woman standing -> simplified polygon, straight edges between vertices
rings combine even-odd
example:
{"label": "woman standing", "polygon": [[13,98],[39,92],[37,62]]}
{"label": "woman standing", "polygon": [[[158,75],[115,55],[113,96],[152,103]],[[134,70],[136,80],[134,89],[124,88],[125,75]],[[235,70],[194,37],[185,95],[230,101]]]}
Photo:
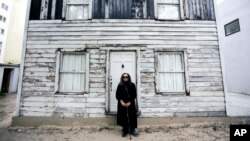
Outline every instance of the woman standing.
{"label": "woman standing", "polygon": [[131,78],[129,74],[127,73],[123,73],[121,76],[119,85],[118,85],[116,93],[116,98],[118,101],[117,120],[117,124],[123,127],[123,130],[122,137],[124,137],[130,132],[133,136],[137,136],[139,135],[137,131],[135,131],[135,128],[137,128],[137,119],[135,103],[136,93],[136,88],[135,84],[131,82]]}

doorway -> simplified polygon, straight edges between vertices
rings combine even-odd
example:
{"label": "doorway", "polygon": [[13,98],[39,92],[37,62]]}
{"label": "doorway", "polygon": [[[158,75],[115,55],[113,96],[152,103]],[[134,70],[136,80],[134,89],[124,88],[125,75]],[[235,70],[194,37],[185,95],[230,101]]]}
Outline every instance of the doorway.
{"label": "doorway", "polygon": [[121,75],[126,72],[130,74],[132,82],[136,84],[136,52],[132,51],[124,51],[118,52],[113,51],[115,52],[110,52],[110,66],[109,91],[109,112],[112,113],[116,113],[117,111],[116,88],[117,90],[118,83],[119,85]]}
{"label": "doorway", "polygon": [[1,88],[1,92],[6,93],[10,92],[9,91],[10,82],[11,76],[11,71],[14,69],[6,68],[5,67],[3,75],[3,79]]}

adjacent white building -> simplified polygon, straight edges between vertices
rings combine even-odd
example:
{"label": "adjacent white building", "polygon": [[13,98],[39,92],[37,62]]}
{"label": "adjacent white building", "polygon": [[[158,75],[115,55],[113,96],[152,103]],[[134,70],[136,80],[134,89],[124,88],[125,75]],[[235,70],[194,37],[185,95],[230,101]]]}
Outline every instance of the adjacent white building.
{"label": "adjacent white building", "polygon": [[27,5],[27,0],[0,0],[0,52],[1,50],[0,57],[0,92],[9,93],[14,93],[17,91],[17,87],[19,74],[19,65],[21,62],[21,55],[23,43],[24,31],[24,27],[26,15]]}
{"label": "adjacent white building", "polygon": [[216,0],[215,4],[217,24],[219,39],[220,52],[221,56],[223,72],[226,97],[227,116],[250,116],[250,72],[250,54],[250,42],[249,38],[250,34],[250,10],[249,8],[250,4],[250,0],[242,0],[238,1],[234,0]]}
{"label": "adjacent white building", "polygon": [[6,33],[8,32],[6,32],[8,27],[8,23],[7,22],[9,18],[10,12],[10,7],[9,2],[4,0],[0,0],[0,48],[1,52],[0,59],[0,63],[4,62],[3,61],[3,57],[2,53],[3,53],[5,48],[4,48],[6,37]]}

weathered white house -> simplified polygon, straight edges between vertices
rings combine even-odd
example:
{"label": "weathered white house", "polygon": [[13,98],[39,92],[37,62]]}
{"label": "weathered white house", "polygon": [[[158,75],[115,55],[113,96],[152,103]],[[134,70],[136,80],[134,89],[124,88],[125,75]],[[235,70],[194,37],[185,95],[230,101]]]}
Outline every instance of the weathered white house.
{"label": "weathered white house", "polygon": [[30,14],[27,26],[26,46],[23,51],[23,59],[17,103],[17,116],[79,117],[108,117],[116,112],[117,104],[115,93],[122,72],[128,72],[137,86],[139,108],[141,112],[141,117],[193,116],[225,116],[225,102],[216,23],[213,5],[213,0],[31,0],[29,5],[30,9]]}

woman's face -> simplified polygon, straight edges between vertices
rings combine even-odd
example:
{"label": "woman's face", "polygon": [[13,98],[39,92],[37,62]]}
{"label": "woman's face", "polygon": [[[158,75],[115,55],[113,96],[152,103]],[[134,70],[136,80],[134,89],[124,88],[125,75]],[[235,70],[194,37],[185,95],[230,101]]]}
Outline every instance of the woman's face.
{"label": "woman's face", "polygon": [[123,76],[123,81],[126,82],[128,81],[128,76],[129,75],[125,74]]}

